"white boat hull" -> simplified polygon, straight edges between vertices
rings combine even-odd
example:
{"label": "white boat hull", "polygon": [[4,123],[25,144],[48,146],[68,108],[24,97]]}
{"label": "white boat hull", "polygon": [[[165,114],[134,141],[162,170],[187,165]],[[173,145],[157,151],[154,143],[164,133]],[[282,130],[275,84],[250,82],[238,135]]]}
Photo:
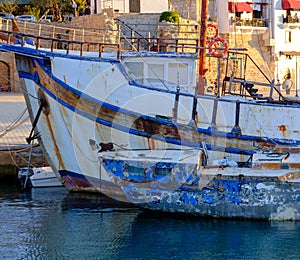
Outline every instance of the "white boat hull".
{"label": "white boat hull", "polygon": [[34,188],[41,187],[56,187],[63,186],[63,185],[59,180],[51,168],[52,167],[43,167],[39,168],[35,168],[33,169],[34,173],[30,178],[31,183],[32,187],[36,187]]}
{"label": "white boat hull", "polygon": [[[195,78],[194,56],[182,57],[183,64],[189,64],[191,71],[187,81],[178,94],[176,87],[161,85],[152,86],[139,84],[131,79],[129,73],[119,61],[111,59],[98,59],[50,54],[15,46],[10,50],[17,52],[17,67],[25,88],[24,93],[32,121],[38,113],[41,102],[38,100],[44,100],[46,104],[38,120],[36,131],[40,133],[39,140],[54,171],[68,189],[79,191],[101,192],[112,197],[122,199],[124,195],[122,189],[113,183],[103,168],[99,166],[97,151],[93,149],[90,140],[105,144],[110,143],[126,149],[180,149],[184,147],[201,147],[204,143],[208,149],[223,151],[241,158],[252,153],[255,148],[252,144],[268,149],[274,148],[276,144],[300,144],[300,105],[271,104],[245,100],[241,98],[218,98],[211,96],[197,96],[197,119],[193,117]],[[160,59],[162,63],[178,61],[178,56],[167,55],[166,57],[147,57],[153,62]]]}

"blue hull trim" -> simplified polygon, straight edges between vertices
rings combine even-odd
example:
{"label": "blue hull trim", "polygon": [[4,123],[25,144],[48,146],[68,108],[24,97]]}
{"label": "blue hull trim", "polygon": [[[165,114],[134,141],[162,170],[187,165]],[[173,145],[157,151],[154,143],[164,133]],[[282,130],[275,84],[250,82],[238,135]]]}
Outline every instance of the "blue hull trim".
{"label": "blue hull trim", "polygon": [[[152,135],[142,131],[140,131],[117,124],[94,116],[78,109],[70,105],[63,100],[58,98],[57,96],[47,90],[45,86],[41,85],[37,74],[34,75],[19,71],[19,77],[28,79],[34,81],[45,92],[53,99],[57,101],[57,102],[75,113],[105,126],[114,128],[123,132],[139,136],[150,138]],[[81,97],[94,103],[98,106],[106,108],[110,110],[143,119],[144,120],[155,120],[157,123],[162,125],[176,127],[175,123],[161,119],[142,115],[98,100],[86,94],[71,87],[53,76],[50,71],[41,67],[49,77],[63,88]],[[205,129],[201,128],[197,128],[199,134],[203,134],[230,139],[235,139],[243,141],[254,141],[275,142],[279,144],[289,144],[298,145],[300,144],[300,140],[281,139],[253,136],[241,135],[243,136],[237,136],[233,134],[220,131],[216,131],[211,128]],[[167,138],[155,136],[155,139],[159,140],[163,140],[170,144],[181,145],[192,147],[201,147],[200,143],[191,142],[178,140],[173,138]],[[207,143],[207,148],[212,150],[223,151],[231,153],[249,154],[253,154],[253,150],[246,150],[217,146],[213,146]],[[180,125],[180,129],[190,131],[189,126]],[[42,61],[36,60],[41,65]]]}

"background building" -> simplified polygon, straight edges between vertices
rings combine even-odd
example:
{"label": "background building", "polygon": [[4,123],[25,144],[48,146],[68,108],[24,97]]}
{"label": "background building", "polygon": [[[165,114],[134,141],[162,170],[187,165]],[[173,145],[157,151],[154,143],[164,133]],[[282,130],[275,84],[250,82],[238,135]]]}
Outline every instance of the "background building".
{"label": "background building", "polygon": [[96,1],[91,0],[90,3],[92,12],[95,13],[101,13],[103,9],[107,9],[111,8],[115,11],[113,12],[122,13],[154,13],[166,11],[168,10],[168,0],[94,0]]}

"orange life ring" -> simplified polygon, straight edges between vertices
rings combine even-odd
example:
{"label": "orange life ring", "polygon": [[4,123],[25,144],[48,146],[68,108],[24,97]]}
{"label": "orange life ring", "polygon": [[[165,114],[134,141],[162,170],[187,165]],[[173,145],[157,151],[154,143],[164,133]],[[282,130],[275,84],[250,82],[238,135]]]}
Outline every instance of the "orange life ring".
{"label": "orange life ring", "polygon": [[[222,57],[227,56],[228,48],[229,48],[228,45],[227,41],[223,38],[219,37],[213,37],[211,41],[209,43],[208,51],[208,55],[219,58],[224,58]],[[223,51],[219,53],[218,51],[217,42],[223,43],[221,44],[225,47],[223,47]]]}
{"label": "orange life ring", "polygon": [[214,28],[215,32],[214,36],[210,37],[207,38],[211,39],[217,37],[218,37],[218,27],[216,25],[212,24],[207,24],[207,28],[210,27]]}

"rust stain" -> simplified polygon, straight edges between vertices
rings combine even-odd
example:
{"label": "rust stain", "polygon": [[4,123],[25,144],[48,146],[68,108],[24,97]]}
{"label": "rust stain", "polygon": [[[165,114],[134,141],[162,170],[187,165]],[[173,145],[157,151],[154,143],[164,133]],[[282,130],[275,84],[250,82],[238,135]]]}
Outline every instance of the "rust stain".
{"label": "rust stain", "polygon": [[285,125],[281,125],[278,127],[280,131],[284,133],[287,129]]}
{"label": "rust stain", "polygon": [[279,170],[281,165],[283,164],[279,162],[277,163],[265,163],[253,164],[253,167],[252,168],[257,170],[266,169],[275,170]]}
{"label": "rust stain", "polygon": [[299,178],[300,176],[300,172],[289,172],[291,173],[287,173],[278,177],[279,180],[284,181],[294,180]]}
{"label": "rust stain", "polygon": [[155,148],[155,143],[153,139],[154,138],[148,138],[148,145],[149,149],[150,149],[154,150]]}
{"label": "rust stain", "polygon": [[273,163],[269,162],[271,163],[265,163],[253,164],[253,169],[262,169],[279,170],[283,168],[281,167],[288,167],[288,169],[299,169],[300,167],[300,163],[287,163],[289,164],[279,162],[277,163]]}
{"label": "rust stain", "polygon": [[296,152],[296,154],[300,152],[300,147],[277,147],[274,151],[274,153],[287,153],[291,154],[291,153],[295,154]]}
{"label": "rust stain", "polygon": [[51,136],[51,138],[53,142],[55,148],[55,152],[58,160],[59,162],[60,167],[63,169],[65,169],[65,166],[60,153],[56,142],[55,140],[56,140],[54,136],[54,135],[51,125],[50,121],[48,117],[49,116],[44,117],[46,118],[47,125]]}
{"label": "rust stain", "polygon": [[286,134],[287,128],[285,125],[281,125],[278,127],[279,129],[282,133],[283,138],[286,138]]}

